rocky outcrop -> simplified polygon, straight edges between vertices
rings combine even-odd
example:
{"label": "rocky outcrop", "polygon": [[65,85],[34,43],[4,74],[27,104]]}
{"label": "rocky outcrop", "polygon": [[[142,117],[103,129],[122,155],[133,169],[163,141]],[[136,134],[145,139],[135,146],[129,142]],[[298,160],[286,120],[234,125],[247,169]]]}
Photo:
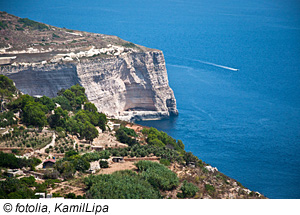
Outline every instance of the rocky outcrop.
{"label": "rocky outcrop", "polygon": [[68,88],[73,85],[78,83],[86,89],[86,94],[89,100],[95,104],[100,112],[104,112],[110,116],[125,120],[148,119],[154,119],[167,117],[173,114],[177,116],[176,101],[172,90],[169,86],[164,57],[161,51],[152,50],[150,51],[125,53],[119,56],[111,56],[102,58],[94,57],[84,58],[68,61],[70,62],[60,62],[29,64],[22,64],[3,66],[0,67],[0,73],[5,75],[12,79],[15,83],[17,88],[30,95],[45,95],[51,97],[56,96],[57,91],[63,88]]}

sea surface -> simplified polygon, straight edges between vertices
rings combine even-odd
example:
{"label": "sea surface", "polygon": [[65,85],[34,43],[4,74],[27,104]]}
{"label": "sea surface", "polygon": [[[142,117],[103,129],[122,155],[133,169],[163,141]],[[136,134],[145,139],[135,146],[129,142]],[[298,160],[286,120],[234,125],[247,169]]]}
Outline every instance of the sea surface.
{"label": "sea surface", "polygon": [[126,40],[149,47],[164,50],[170,85],[174,91],[180,116],[166,120],[139,122],[141,124],[155,127],[184,142],[187,151],[191,151],[201,159],[215,167],[227,175],[241,182],[245,187],[259,192],[270,198],[300,198],[300,3],[296,0],[150,0],[98,0],[71,0],[50,0],[46,1],[28,0],[1,0],[0,10],[56,26],[118,36]]}

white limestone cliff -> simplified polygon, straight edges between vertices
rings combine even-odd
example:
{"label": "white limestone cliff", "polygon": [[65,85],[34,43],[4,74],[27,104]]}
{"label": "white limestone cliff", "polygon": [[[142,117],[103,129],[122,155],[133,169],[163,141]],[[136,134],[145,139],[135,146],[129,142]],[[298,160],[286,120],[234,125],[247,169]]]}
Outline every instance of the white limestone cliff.
{"label": "white limestone cliff", "polygon": [[169,86],[164,57],[161,51],[154,50],[152,51],[123,53],[122,55],[114,56],[105,58],[91,57],[61,62],[44,63],[36,64],[24,64],[0,66],[0,74],[6,75],[16,83],[16,87],[24,93],[31,95],[45,95],[51,97],[56,96],[57,91],[63,88],[68,88],[73,85],[78,83],[86,89],[86,94],[89,100],[95,104],[100,112],[104,112],[109,116],[129,121],[135,120],[156,119],[164,118],[173,115],[177,115],[176,102],[173,91]]}

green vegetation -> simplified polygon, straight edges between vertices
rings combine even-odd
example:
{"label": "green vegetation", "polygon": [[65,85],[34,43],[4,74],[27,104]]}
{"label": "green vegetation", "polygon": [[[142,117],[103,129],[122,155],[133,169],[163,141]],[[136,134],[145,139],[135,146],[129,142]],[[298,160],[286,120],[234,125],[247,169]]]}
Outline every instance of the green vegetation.
{"label": "green vegetation", "polygon": [[64,159],[57,161],[54,167],[60,174],[63,178],[68,179],[73,178],[75,171],[84,172],[90,168],[90,164],[88,160],[84,157],[78,154],[79,153],[73,150],[69,150],[65,155]]}
{"label": "green vegetation", "polygon": [[[87,102],[87,98],[85,94],[85,89],[78,84],[77,84],[66,90],[65,89],[61,89],[57,94],[59,98],[56,97],[53,101],[56,103],[60,104],[64,110],[75,111],[75,110],[79,110],[81,109],[81,105],[85,103],[83,102]],[[63,97],[65,98],[60,98]],[[63,106],[64,104],[64,108]]]}
{"label": "green vegetation", "polygon": [[199,188],[193,184],[188,182],[185,180],[183,183],[183,184],[180,189],[182,192],[183,193],[178,193],[178,195],[177,196],[181,198],[191,198],[195,196],[198,191],[199,193]]}
{"label": "green vegetation", "polygon": [[53,38],[60,38],[60,36],[59,36],[54,33],[52,35]]}
{"label": "green vegetation", "polygon": [[31,20],[27,18],[21,18],[17,21],[22,24],[23,24],[23,28],[28,27],[33,30],[40,30],[49,29],[47,25]]}
{"label": "green vegetation", "polygon": [[15,91],[17,91],[15,86],[14,85],[13,81],[7,77],[3,75],[0,75],[0,95],[2,100],[5,97],[13,97],[11,96],[17,92]]}
{"label": "green vegetation", "polygon": [[87,194],[87,198],[100,199],[156,199],[161,198],[159,191],[152,187],[150,183],[145,180],[139,175],[132,171],[127,170],[123,171],[119,171],[114,173],[110,175],[105,175],[91,176],[87,177],[84,181],[88,188]]}
{"label": "green vegetation", "polygon": [[55,170],[46,170],[44,173],[44,179],[57,179],[59,176],[59,172],[58,171],[54,169]]}
{"label": "green vegetation", "polygon": [[8,27],[7,24],[2,21],[0,21],[0,30],[5,29]]}
{"label": "green vegetation", "polygon": [[126,43],[124,43],[123,46],[127,48],[136,48],[137,47],[134,43],[128,42]]}
{"label": "green vegetation", "polygon": [[35,196],[35,192],[31,189],[30,188],[24,179],[22,181],[14,178],[9,178],[4,181],[0,181],[0,199],[29,199],[38,198]]}
{"label": "green vegetation", "polygon": [[0,142],[2,146],[11,147],[30,147],[34,148],[39,149],[50,143],[52,139],[52,134],[50,133],[39,133],[37,130],[33,129],[24,129],[24,127],[18,127],[15,125],[13,125],[13,131],[8,133],[1,136],[0,137]]}
{"label": "green vegetation", "polygon": [[[6,105],[8,110],[4,113],[0,115],[1,122],[0,123],[1,126],[9,126],[17,123],[17,119],[12,115],[15,113],[20,112],[20,116],[22,120],[28,127],[32,126],[41,128],[49,124],[51,128],[56,130],[59,137],[65,137],[67,131],[74,135],[78,135],[79,139],[86,139],[87,141],[91,141],[98,136],[98,131],[95,126],[99,126],[104,132],[106,128],[107,119],[105,114],[97,112],[97,109],[94,104],[87,102],[87,98],[85,94],[85,89],[77,84],[66,90],[62,89],[58,92],[58,96],[52,99],[48,97],[44,96],[40,98],[34,98],[28,95],[19,95],[19,97]],[[2,96],[10,96],[17,91],[11,80],[4,76],[0,76],[0,91]],[[69,111],[73,111],[76,116],[69,117]],[[55,103],[59,104],[60,107],[55,108]],[[60,149],[60,152],[63,153],[65,149]],[[80,109],[84,103],[84,110]],[[54,114],[50,113],[54,110]]]}
{"label": "green vegetation", "polygon": [[[49,112],[55,109],[55,104],[52,99],[48,98],[50,97],[43,96],[40,98],[35,98],[35,102],[37,102],[47,107],[46,113],[47,112]],[[44,109],[45,111],[45,107],[43,107]]]}
{"label": "green vegetation", "polygon": [[134,137],[138,137],[138,136],[134,130],[123,126],[121,126],[119,130],[125,131],[124,132],[128,135]]}
{"label": "green vegetation", "polygon": [[178,152],[172,149],[171,149],[164,147],[157,147],[149,145],[141,145],[135,144],[135,145],[127,147],[128,148],[120,148],[108,149],[113,156],[120,156],[125,157],[123,156],[136,157],[140,157],[155,156],[160,157],[169,161],[170,162],[174,162],[176,161],[181,163],[182,162],[182,158]]}
{"label": "green vegetation", "polygon": [[4,181],[0,181],[0,199],[35,199],[40,198],[34,194],[42,191],[43,193],[47,192],[47,188],[54,187],[54,184],[60,182],[59,180],[47,179],[45,182],[41,183],[37,183],[34,178],[35,177],[32,176],[28,177],[24,177],[19,180],[20,179],[12,178],[8,178]]}
{"label": "green vegetation", "polygon": [[214,186],[209,184],[205,184],[205,189],[209,194],[210,195],[214,195],[212,194],[216,191],[215,190]]}
{"label": "green vegetation", "polygon": [[46,106],[36,102],[31,102],[30,100],[25,106],[23,110],[23,116],[22,118],[24,123],[28,125],[32,125],[38,127],[44,127],[47,123],[47,119],[45,114]]}
{"label": "green vegetation", "polygon": [[142,131],[143,134],[148,136],[146,140],[149,145],[153,145],[159,147],[166,147],[180,152],[184,152],[184,146],[181,140],[176,141],[175,139],[165,133],[166,132],[158,131],[157,129],[153,128],[148,129],[144,128]]}
{"label": "green vegetation", "polygon": [[76,170],[72,162],[68,161],[65,161],[61,160],[57,162],[56,161],[55,168],[60,174],[60,176],[64,178],[64,179],[68,179],[73,178],[74,174],[75,174]]}
{"label": "green vegetation", "polygon": [[8,112],[4,112],[0,114],[0,127],[5,127],[19,123],[18,122],[18,121],[15,117],[13,112],[9,111]]}
{"label": "green vegetation", "polygon": [[107,161],[102,161],[102,159],[99,163],[100,167],[103,168],[108,168],[109,166]]}
{"label": "green vegetation", "polygon": [[65,195],[65,198],[68,199],[85,199],[85,195],[83,196],[79,195],[75,196],[77,195],[73,193],[69,193]]}
{"label": "green vegetation", "polygon": [[160,163],[166,166],[170,166],[170,161],[166,159],[162,158],[161,160],[160,158]]}
{"label": "green vegetation", "polygon": [[199,159],[194,155],[190,152],[185,152],[183,156],[183,158],[186,164],[193,163],[195,163],[195,165],[199,164],[197,163]]}
{"label": "green vegetation", "polygon": [[19,31],[24,31],[25,29],[21,27],[16,27],[16,30]]}
{"label": "green vegetation", "polygon": [[22,158],[18,158],[13,154],[0,152],[0,167],[15,169],[25,167],[29,167],[33,168],[42,162],[40,161],[42,160],[35,158],[30,159]]}
{"label": "green vegetation", "polygon": [[131,129],[123,127],[122,127],[116,131],[116,136],[118,140],[122,143],[129,144],[127,145],[132,146],[139,143],[138,142],[136,139],[132,138],[129,135],[128,137],[128,133],[132,134],[136,136],[137,136],[135,132]]}
{"label": "green vegetation", "polygon": [[146,180],[155,188],[162,190],[171,190],[175,188],[179,185],[179,180],[176,174],[161,164],[149,161],[139,161],[139,162],[135,164],[138,169],[141,173],[141,176]]}
{"label": "green vegetation", "polygon": [[103,150],[105,151],[95,152],[87,153],[82,156],[85,159],[89,162],[96,161],[100,159],[108,159],[111,155],[111,153],[107,150]]}

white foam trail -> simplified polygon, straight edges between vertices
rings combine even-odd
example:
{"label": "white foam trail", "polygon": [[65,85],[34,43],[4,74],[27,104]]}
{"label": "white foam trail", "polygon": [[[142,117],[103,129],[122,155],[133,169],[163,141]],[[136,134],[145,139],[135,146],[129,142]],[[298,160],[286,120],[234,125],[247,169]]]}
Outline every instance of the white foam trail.
{"label": "white foam trail", "polygon": [[221,68],[233,71],[238,71],[238,69],[229,67],[227,66],[219,65],[214,63],[198,60],[193,60],[204,64],[205,64]]}
{"label": "white foam trail", "polygon": [[[226,66],[213,63],[205,61],[198,60],[194,59],[186,58],[182,58],[180,57],[182,59],[184,59],[198,62],[208,65],[209,65],[221,68],[233,71],[238,71],[239,69],[234,68]],[[177,58],[180,58],[179,57],[174,56],[172,56]]]}

